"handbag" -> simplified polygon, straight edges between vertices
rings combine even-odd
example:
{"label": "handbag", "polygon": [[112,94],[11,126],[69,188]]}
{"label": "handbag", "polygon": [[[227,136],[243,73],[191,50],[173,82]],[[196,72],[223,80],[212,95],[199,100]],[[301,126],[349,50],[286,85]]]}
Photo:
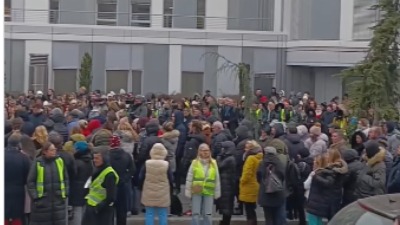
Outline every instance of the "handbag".
{"label": "handbag", "polygon": [[265,189],[265,193],[268,194],[274,193],[277,192],[284,191],[284,187],[283,183],[279,178],[274,171],[274,167],[271,165],[269,165],[266,169],[266,175],[264,181]]}

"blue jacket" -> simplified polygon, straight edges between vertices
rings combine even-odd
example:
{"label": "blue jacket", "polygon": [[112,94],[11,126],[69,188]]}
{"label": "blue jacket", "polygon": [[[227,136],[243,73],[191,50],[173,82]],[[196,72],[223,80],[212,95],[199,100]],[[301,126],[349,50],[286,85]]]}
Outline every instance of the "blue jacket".
{"label": "blue jacket", "polygon": [[178,130],[180,133],[178,140],[178,145],[176,151],[176,156],[179,160],[183,155],[183,153],[185,144],[187,137],[187,129],[184,123],[184,116],[182,111],[177,110],[174,112],[175,120],[174,125],[174,129]]}

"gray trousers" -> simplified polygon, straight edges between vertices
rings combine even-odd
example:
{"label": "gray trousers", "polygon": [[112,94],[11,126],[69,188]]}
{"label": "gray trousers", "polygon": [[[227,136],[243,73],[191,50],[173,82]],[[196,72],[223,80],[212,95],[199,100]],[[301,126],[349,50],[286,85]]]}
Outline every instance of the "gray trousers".
{"label": "gray trousers", "polygon": [[84,212],[84,207],[82,206],[77,206],[73,207],[73,218],[70,222],[69,220],[69,225],[81,225]]}

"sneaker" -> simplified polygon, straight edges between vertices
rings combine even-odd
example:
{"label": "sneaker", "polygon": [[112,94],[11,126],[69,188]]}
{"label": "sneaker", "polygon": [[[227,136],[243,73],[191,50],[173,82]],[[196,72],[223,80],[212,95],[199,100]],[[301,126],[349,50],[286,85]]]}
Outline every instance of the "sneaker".
{"label": "sneaker", "polygon": [[188,216],[192,216],[192,212],[193,211],[189,210],[184,213],[183,214],[183,215]]}

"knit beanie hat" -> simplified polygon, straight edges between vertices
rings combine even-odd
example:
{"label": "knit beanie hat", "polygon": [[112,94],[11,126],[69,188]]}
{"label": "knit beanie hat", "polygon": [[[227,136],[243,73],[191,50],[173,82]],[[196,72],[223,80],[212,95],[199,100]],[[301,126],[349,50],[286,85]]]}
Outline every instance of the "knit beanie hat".
{"label": "knit beanie hat", "polygon": [[395,130],[396,126],[395,122],[390,122],[390,121],[386,123],[386,125],[388,133],[391,133]]}
{"label": "knit beanie hat", "polygon": [[366,149],[366,154],[369,159],[373,157],[380,151],[379,146],[379,145],[376,141],[373,141],[369,142],[366,146],[365,151]]}
{"label": "knit beanie hat", "polygon": [[94,134],[92,142],[94,146],[110,146],[111,136],[112,138],[112,133],[110,131],[103,129],[100,130]]}
{"label": "knit beanie hat", "polygon": [[85,153],[88,151],[88,143],[85,141],[79,141],[74,144],[74,149],[75,147],[76,152]]}
{"label": "knit beanie hat", "polygon": [[312,126],[310,129],[310,133],[311,135],[320,136],[321,134],[321,128],[317,126]]}
{"label": "knit beanie hat", "polygon": [[119,136],[115,135],[113,135],[110,140],[110,146],[111,148],[115,148],[120,147],[121,141]]}

